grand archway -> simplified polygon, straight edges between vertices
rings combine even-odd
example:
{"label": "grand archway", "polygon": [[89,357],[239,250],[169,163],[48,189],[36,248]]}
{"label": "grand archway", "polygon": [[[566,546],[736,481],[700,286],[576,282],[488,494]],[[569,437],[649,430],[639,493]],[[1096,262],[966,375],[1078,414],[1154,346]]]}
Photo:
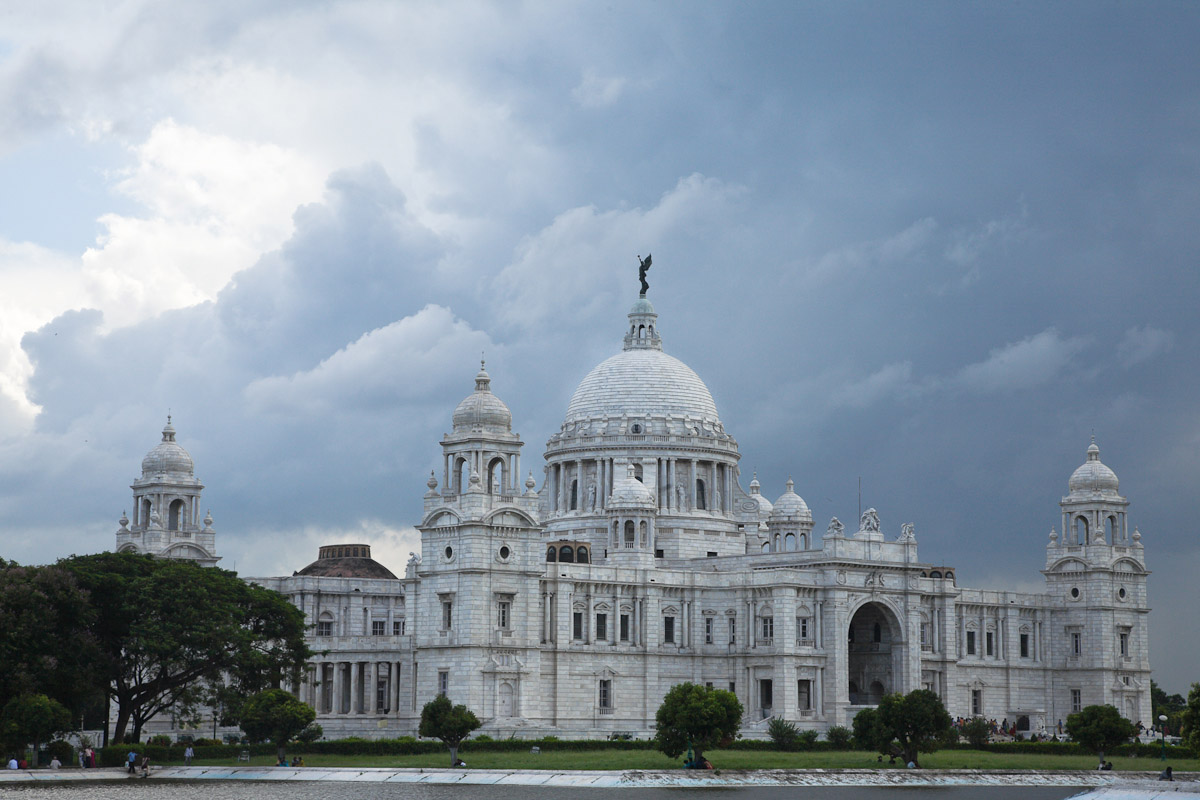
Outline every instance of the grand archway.
{"label": "grand archway", "polygon": [[878,704],[884,694],[900,690],[898,664],[902,645],[899,621],[887,607],[877,602],[869,602],[858,609],[852,618],[847,633],[848,651],[847,668],[850,706],[872,706]]}

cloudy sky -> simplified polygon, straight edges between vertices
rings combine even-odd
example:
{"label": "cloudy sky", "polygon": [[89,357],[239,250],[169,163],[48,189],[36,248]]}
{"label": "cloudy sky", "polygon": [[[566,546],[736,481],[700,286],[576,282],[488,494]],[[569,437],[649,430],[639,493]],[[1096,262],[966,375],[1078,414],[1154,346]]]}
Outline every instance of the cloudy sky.
{"label": "cloudy sky", "polygon": [[144,453],[156,443],[168,409],[205,485],[225,565],[245,574],[286,574],[314,560],[318,542],[369,541],[392,569],[401,569],[454,404],[471,390],[481,351],[535,466],[579,379],[616,349],[637,287],[637,255],[654,252],[650,286],[667,350],[698,370],[741,448],[743,487],[754,469],[772,498],[791,474],[819,521],[856,518],[858,481],[889,532],[914,521],[923,559],[955,565],[964,586],[1037,589],[1058,502],[1093,433],[1130,502],[1152,571],[1152,657],[1158,682],[1177,692],[1199,677],[1194,498],[1200,483],[1198,397],[1200,267],[1200,7],[1194,4],[718,3],[66,2],[0,7],[0,556],[32,564],[109,547]]}

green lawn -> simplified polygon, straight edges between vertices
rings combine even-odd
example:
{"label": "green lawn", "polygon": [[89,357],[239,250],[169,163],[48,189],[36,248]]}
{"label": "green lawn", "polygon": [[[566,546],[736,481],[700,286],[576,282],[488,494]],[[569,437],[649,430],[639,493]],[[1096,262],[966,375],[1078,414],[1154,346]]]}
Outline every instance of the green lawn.
{"label": "green lawn", "polygon": [[[528,752],[471,752],[467,745],[459,753],[471,768],[503,769],[592,770],[656,770],[680,768],[683,759],[669,759],[655,751],[615,750],[578,751],[550,751],[535,755]],[[705,755],[718,769],[821,769],[902,768],[878,763],[876,754],[859,751],[828,751],[795,753],[733,750],[713,750]],[[1097,760],[1090,756],[1053,756],[1030,754],[1004,754],[970,750],[947,750],[921,756],[922,767],[940,769],[1026,770],[1088,770],[1096,768]],[[450,766],[449,753],[406,756],[344,755],[309,754],[303,757],[307,767],[445,768]],[[1115,770],[1158,771],[1164,765],[1159,759],[1111,757]],[[1200,759],[1172,759],[1167,762],[1177,771],[1200,771]],[[235,758],[214,760],[194,760],[194,765],[239,765]],[[272,766],[274,758],[262,756],[252,758],[251,766]]]}

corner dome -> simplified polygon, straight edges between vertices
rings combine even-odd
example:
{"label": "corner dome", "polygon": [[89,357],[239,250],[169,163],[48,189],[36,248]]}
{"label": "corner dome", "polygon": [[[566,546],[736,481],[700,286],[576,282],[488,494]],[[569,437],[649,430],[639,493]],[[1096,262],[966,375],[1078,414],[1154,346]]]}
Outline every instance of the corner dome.
{"label": "corner dome", "polygon": [[786,483],[786,491],[774,503],[770,515],[771,519],[795,518],[801,521],[812,522],[812,514],[804,500],[794,492],[794,482],[790,477]]}
{"label": "corner dome", "polygon": [[608,508],[656,508],[656,501],[653,492],[634,476],[634,465],[628,464],[625,476],[616,480],[610,497],[607,504]]}
{"label": "corner dome", "polygon": [[175,442],[176,432],[171,423],[170,416],[162,432],[162,441],[147,453],[142,462],[142,479],[149,479],[161,474],[170,474],[194,476],[194,463],[187,451]]}
{"label": "corner dome", "polygon": [[758,504],[761,514],[765,516],[770,514],[773,509],[773,505],[765,496],[761,494],[761,485],[758,481],[756,471],[749,485],[749,494]]}
{"label": "corner dome", "polygon": [[1117,494],[1119,487],[1119,481],[1115,473],[1100,461],[1098,447],[1093,440],[1087,451],[1087,461],[1074,471],[1069,480],[1069,492],[1074,493],[1086,493],[1097,492],[1109,494]]}
{"label": "corner dome", "polygon": [[481,367],[476,376],[476,387],[473,393],[460,402],[453,413],[452,422],[454,432],[461,433],[484,429],[511,433],[512,425],[512,415],[507,405],[490,391],[490,378],[481,360]]}
{"label": "corner dome", "polygon": [[354,578],[378,578],[395,580],[396,576],[384,566],[370,557],[370,546],[362,544],[321,546],[318,559],[302,569],[296,574],[304,576]]}

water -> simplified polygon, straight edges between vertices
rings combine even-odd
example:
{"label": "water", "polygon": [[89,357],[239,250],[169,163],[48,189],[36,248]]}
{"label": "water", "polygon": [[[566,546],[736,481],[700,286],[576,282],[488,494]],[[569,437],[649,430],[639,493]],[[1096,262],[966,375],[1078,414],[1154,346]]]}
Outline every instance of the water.
{"label": "water", "polygon": [[640,788],[605,789],[517,786],[478,786],[406,784],[371,784],[344,782],[278,783],[240,781],[160,781],[8,786],[0,787],[0,800],[500,800],[614,800],[684,800],[697,796],[709,800],[915,800],[1010,800],[1017,795],[1023,800],[1062,800],[1080,793],[1081,788],[1059,787],[784,787]]}

